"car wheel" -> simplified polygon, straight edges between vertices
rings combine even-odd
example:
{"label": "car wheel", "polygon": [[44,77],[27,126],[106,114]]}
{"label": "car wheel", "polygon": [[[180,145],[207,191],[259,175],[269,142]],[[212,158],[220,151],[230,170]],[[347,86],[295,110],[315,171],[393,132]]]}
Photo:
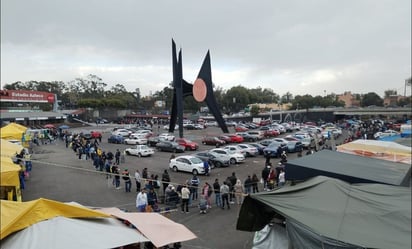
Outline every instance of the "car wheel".
{"label": "car wheel", "polygon": [[198,173],[197,169],[193,169],[192,173],[194,174],[192,175],[198,175]]}
{"label": "car wheel", "polygon": [[176,149],[173,149],[173,153],[176,153]]}
{"label": "car wheel", "polygon": [[246,157],[251,157],[251,155],[248,151],[246,154]]}
{"label": "car wheel", "polygon": [[215,166],[219,168],[222,167],[222,163],[218,161],[217,161],[213,164],[215,164]]}
{"label": "car wheel", "polygon": [[130,155],[130,152],[128,151],[126,151],[126,155]]}
{"label": "car wheel", "polygon": [[202,144],[205,145],[206,145],[206,142],[202,141]]}
{"label": "car wheel", "polygon": [[235,158],[231,158],[230,160],[230,164],[236,164],[236,159]]}
{"label": "car wheel", "polygon": [[178,172],[178,170],[177,166],[173,166],[173,170],[174,172]]}
{"label": "car wheel", "polygon": [[141,153],[138,153],[137,157],[141,157],[142,156]]}

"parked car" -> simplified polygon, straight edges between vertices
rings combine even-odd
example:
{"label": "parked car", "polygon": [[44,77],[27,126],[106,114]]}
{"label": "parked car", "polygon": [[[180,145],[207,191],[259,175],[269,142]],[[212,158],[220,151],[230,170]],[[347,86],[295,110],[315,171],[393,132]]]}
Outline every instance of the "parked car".
{"label": "parked car", "polygon": [[247,133],[251,136],[255,137],[258,140],[264,139],[264,133],[263,131],[255,130],[253,131],[248,131]]}
{"label": "parked car", "polygon": [[234,128],[236,132],[244,132],[249,130],[250,129],[246,127],[241,125],[236,125],[238,126],[234,126],[236,127]]}
{"label": "parked car", "polygon": [[395,136],[399,135],[400,133],[394,130],[387,130],[383,132],[378,132],[374,134],[374,138],[377,139],[386,137]]}
{"label": "parked car", "polygon": [[244,152],[243,154],[247,157],[251,157],[259,155],[258,149],[256,147],[249,144],[238,144],[237,146]]}
{"label": "parked car", "polygon": [[150,148],[146,145],[135,145],[135,146],[128,148],[124,149],[126,150],[124,151],[126,155],[132,155],[140,157],[145,156],[150,156],[154,154],[156,152],[151,148]]}
{"label": "parked car", "polygon": [[193,155],[200,158],[203,161],[208,161],[212,168],[215,167],[228,167],[230,164],[230,158],[217,153],[207,152],[209,151],[204,151],[202,152],[198,152],[194,154]]}
{"label": "parked car", "polygon": [[[176,172],[181,171],[189,172],[193,174],[205,174],[204,166],[204,162],[199,158],[195,156],[187,155],[182,155],[184,156],[179,156],[175,158],[170,160],[169,167],[171,169]],[[209,167],[209,171],[210,173],[210,169]]]}
{"label": "parked car", "polygon": [[125,140],[123,136],[119,135],[111,135],[110,137],[109,135],[108,142],[109,143],[121,144],[124,143],[124,139]]}
{"label": "parked car", "polygon": [[227,136],[231,139],[231,143],[242,143],[244,140],[242,136],[235,134],[227,134]]}
{"label": "parked car", "polygon": [[249,133],[245,132],[239,132],[235,134],[242,136],[244,141],[249,142],[253,142],[257,141],[257,138],[255,136],[251,136]]}
{"label": "parked car", "polygon": [[141,135],[143,136],[131,135],[128,139],[127,137],[124,141],[125,144],[132,144],[136,145],[137,144],[141,145],[143,144],[147,144],[148,140],[145,138],[143,134]]}
{"label": "parked car", "polygon": [[162,151],[166,151],[175,153],[178,152],[183,152],[185,151],[185,147],[175,142],[167,141],[162,141],[156,144],[156,146],[157,150]]}
{"label": "parked car", "polygon": [[159,135],[159,138],[164,138],[165,140],[172,141],[175,139],[175,136],[171,134],[167,133],[163,133]]}
{"label": "parked car", "polygon": [[196,150],[200,147],[199,146],[196,142],[194,142],[185,138],[178,138],[174,141],[180,145],[184,146],[186,150]]}
{"label": "parked car", "polygon": [[225,141],[226,145],[227,144],[231,143],[232,140],[229,136],[225,135],[220,135],[217,137],[221,140]]}
{"label": "parked car", "polygon": [[254,146],[257,150],[259,155],[263,155],[264,153],[263,154],[263,149],[267,147],[265,146],[264,146],[258,143],[251,143],[248,145]]}
{"label": "parked car", "polygon": [[128,137],[132,132],[131,130],[125,129],[117,129],[111,133],[113,134],[111,135],[117,135],[125,137]]}
{"label": "parked car", "polygon": [[267,147],[267,146],[273,142],[273,139],[265,139],[259,142],[259,144],[260,144]]}
{"label": "parked car", "polygon": [[216,153],[228,156],[230,159],[230,164],[236,164],[242,162],[244,162],[245,158],[242,154],[238,153],[233,153],[228,150],[222,149],[213,149],[209,151],[215,153]]}
{"label": "parked car", "polygon": [[202,140],[202,144],[207,145],[214,145],[218,147],[219,146],[225,145],[226,143],[226,142],[222,140],[217,137],[213,136],[206,136],[208,137],[203,137]]}
{"label": "parked car", "polygon": [[288,151],[286,152],[298,152],[303,150],[302,142],[298,140],[282,138],[275,138],[272,140],[282,143],[286,143],[288,148]]}
{"label": "parked car", "polygon": [[135,136],[139,136],[143,135],[146,139],[147,138],[153,135],[153,132],[151,130],[143,129],[139,129],[130,134],[130,136],[137,135]]}
{"label": "parked car", "polygon": [[276,141],[274,141],[268,145],[263,151],[265,156],[276,157],[280,157],[281,153],[288,150],[287,144],[282,142]]}
{"label": "parked car", "polygon": [[158,136],[154,136],[156,137],[149,137],[147,140],[147,145],[150,146],[155,147],[157,143],[164,141],[166,141],[166,139],[165,138],[161,138]]}
{"label": "parked car", "polygon": [[246,157],[246,151],[242,150],[238,145],[228,145],[222,148],[223,149],[224,149],[234,153],[237,153],[241,154]]}

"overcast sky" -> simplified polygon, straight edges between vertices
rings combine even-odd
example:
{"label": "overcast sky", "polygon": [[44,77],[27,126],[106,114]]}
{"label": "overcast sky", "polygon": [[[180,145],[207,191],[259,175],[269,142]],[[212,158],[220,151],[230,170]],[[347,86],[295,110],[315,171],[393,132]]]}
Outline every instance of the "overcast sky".
{"label": "overcast sky", "polygon": [[375,92],[383,97],[384,90],[393,89],[403,95],[405,79],[411,76],[411,0],[266,0],[254,1],[210,0],[206,1],[178,0],[169,1],[107,0],[1,0],[1,85],[8,84],[18,81],[69,81],[92,74],[99,76],[108,85],[123,84],[129,92],[139,88],[143,97],[167,86],[172,79],[171,54],[171,38],[175,40],[178,48],[182,48],[184,80],[194,82],[207,50],[211,52],[212,77],[214,84],[227,90],[234,86],[241,85],[248,88],[270,88],[280,95],[290,92],[294,95],[321,95],[332,93],[340,94],[346,91],[361,93]]}

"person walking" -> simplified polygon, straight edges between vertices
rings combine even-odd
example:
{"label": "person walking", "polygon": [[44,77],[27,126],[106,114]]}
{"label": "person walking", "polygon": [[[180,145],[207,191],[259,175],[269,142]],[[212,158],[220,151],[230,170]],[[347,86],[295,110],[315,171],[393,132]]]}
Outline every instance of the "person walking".
{"label": "person walking", "polygon": [[216,177],[214,184],[213,182],[213,187],[215,195],[215,204],[217,207],[221,207],[222,205],[220,189],[220,186],[219,181]]}
{"label": "person walking", "polygon": [[182,201],[181,208],[182,213],[187,212],[185,213],[189,213],[189,205],[190,191],[186,184],[181,188],[181,197]]}
{"label": "person walking", "polygon": [[226,182],[225,180],[220,188],[220,192],[222,196],[222,204],[221,208],[224,209],[225,209],[225,203],[227,204],[227,208],[230,209],[229,198],[229,187]]}
{"label": "person walking", "polygon": [[147,204],[148,204],[148,200],[145,187],[137,194],[136,201],[136,207],[138,212],[145,212]]}

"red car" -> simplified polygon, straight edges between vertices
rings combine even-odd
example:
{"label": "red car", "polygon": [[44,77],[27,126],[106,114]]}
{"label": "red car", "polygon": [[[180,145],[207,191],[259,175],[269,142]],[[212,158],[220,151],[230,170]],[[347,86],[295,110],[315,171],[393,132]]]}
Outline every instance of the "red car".
{"label": "red car", "polygon": [[227,145],[228,144],[232,142],[232,140],[229,136],[225,135],[221,135],[217,137],[220,138],[218,139],[225,141]]}
{"label": "red car", "polygon": [[174,141],[176,142],[180,145],[184,146],[186,150],[196,150],[200,147],[199,146],[197,143],[187,139],[183,138],[178,138]]}
{"label": "red car", "polygon": [[231,143],[242,143],[244,140],[245,139],[241,136],[236,134],[228,134],[227,136],[231,139]]}
{"label": "red car", "polygon": [[270,130],[265,130],[264,132],[264,136],[267,137],[275,137],[279,135],[280,133],[278,130],[274,129],[268,129]]}
{"label": "red car", "polygon": [[235,127],[235,129],[236,132],[244,132],[249,130],[249,129],[243,126],[239,126],[241,125]]}
{"label": "red car", "polygon": [[226,144],[226,142],[222,140],[217,137],[204,137],[202,140],[202,144],[209,145],[221,146]]}

